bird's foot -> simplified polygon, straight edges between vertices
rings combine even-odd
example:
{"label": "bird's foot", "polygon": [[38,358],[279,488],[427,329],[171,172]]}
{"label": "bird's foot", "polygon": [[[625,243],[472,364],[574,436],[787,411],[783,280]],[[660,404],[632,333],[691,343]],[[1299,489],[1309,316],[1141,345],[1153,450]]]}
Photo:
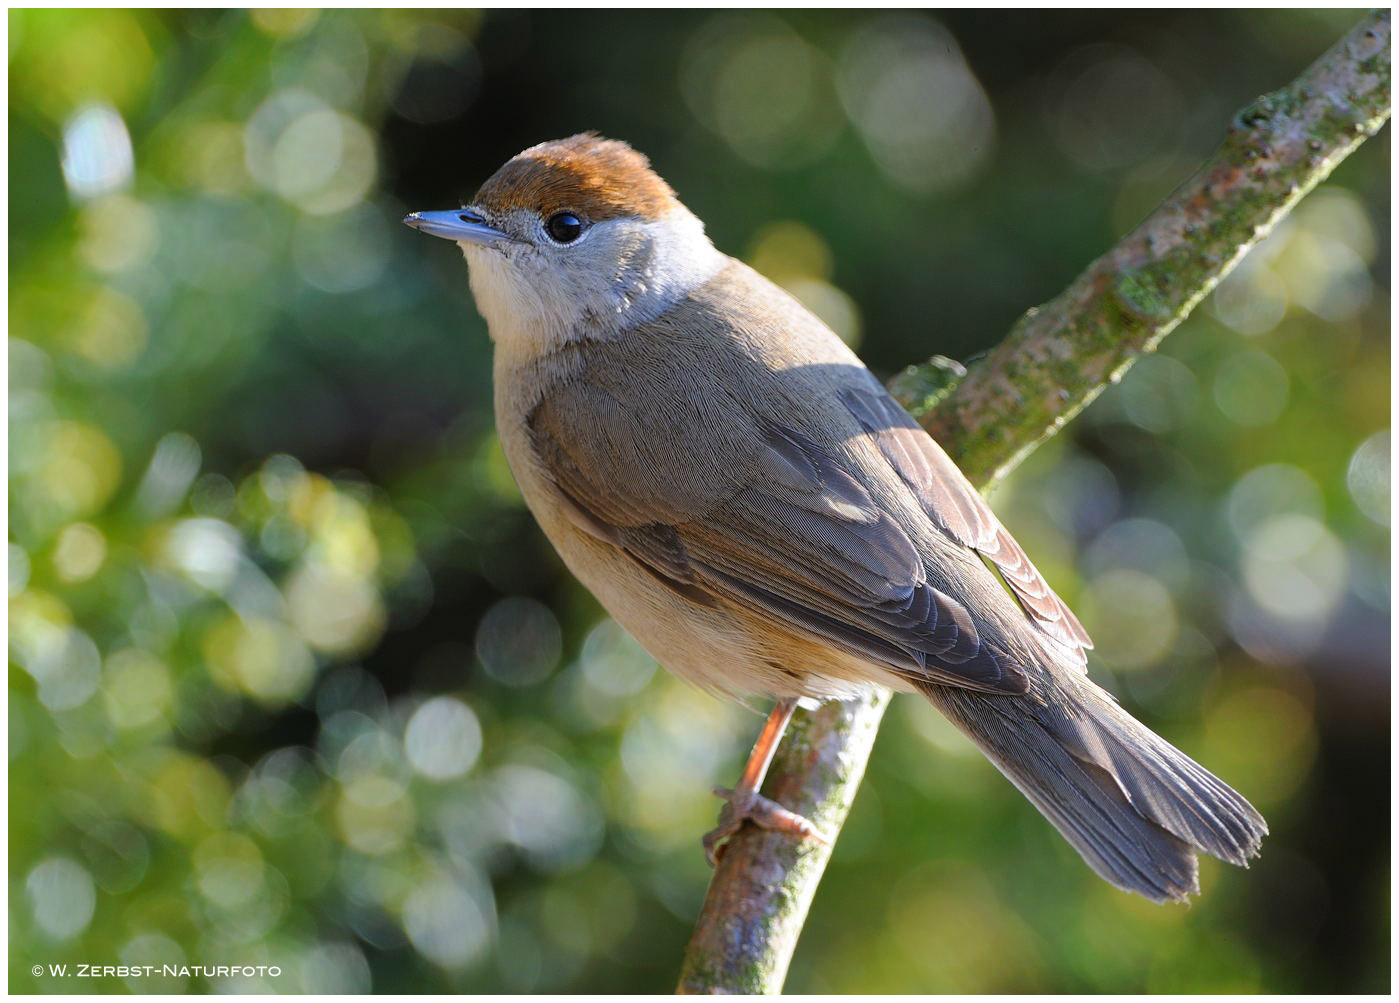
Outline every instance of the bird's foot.
{"label": "bird's foot", "polygon": [[716,828],[705,835],[702,841],[706,856],[711,866],[716,866],[727,846],[727,841],[739,831],[745,821],[750,821],[766,829],[784,832],[800,837],[813,839],[826,845],[830,841],[807,819],[762,796],[755,791],[736,791],[717,786],[712,792],[725,801]]}

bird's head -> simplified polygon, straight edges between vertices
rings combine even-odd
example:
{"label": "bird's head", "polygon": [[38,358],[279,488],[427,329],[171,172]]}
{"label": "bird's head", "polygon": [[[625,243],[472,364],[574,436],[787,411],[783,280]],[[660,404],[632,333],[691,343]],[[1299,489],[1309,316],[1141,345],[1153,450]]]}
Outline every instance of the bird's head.
{"label": "bird's head", "polygon": [[722,267],[724,259],[711,245],[699,220],[682,205],[668,184],[652,170],[646,158],[623,142],[583,134],[531,147],[507,162],[482,186],[469,205],[457,210],[412,213],[403,221],[412,228],[459,243],[470,266],[471,289],[497,343],[525,339],[540,351],[575,338],[612,338],[661,315]]}

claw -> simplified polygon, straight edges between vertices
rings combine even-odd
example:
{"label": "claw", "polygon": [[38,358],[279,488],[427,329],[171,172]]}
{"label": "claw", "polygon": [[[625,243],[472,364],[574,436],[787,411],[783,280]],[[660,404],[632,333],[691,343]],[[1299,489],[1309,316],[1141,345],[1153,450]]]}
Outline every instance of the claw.
{"label": "claw", "polygon": [[716,786],[712,792],[725,801],[716,827],[704,836],[702,841],[707,860],[712,867],[717,866],[728,844],[728,840],[739,831],[745,821],[751,821],[762,828],[788,833],[801,838],[813,839],[828,846],[830,842],[809,820],[752,791],[740,792]]}
{"label": "claw", "polygon": [[805,818],[758,794],[780,738],[798,703],[796,697],[786,697],[776,702],[753,749],[736,789],[717,787],[712,791],[725,801],[717,827],[703,837],[702,843],[710,866],[717,866],[729,839],[739,831],[746,820],[765,828],[815,840],[828,846],[830,841]]}

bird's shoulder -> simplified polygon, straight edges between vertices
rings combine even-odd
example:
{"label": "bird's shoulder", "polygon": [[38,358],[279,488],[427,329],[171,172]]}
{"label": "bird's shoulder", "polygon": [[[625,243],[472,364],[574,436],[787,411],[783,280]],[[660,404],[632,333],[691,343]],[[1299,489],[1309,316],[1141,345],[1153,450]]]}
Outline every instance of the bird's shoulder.
{"label": "bird's shoulder", "polygon": [[698,514],[754,480],[771,474],[774,448],[786,429],[822,447],[860,434],[859,424],[839,400],[842,388],[878,389],[878,383],[842,342],[788,294],[736,260],[666,314],[607,340],[581,339],[563,348],[535,381],[541,388],[524,421],[543,463],[571,465],[590,471],[598,483],[642,497],[654,516]]}

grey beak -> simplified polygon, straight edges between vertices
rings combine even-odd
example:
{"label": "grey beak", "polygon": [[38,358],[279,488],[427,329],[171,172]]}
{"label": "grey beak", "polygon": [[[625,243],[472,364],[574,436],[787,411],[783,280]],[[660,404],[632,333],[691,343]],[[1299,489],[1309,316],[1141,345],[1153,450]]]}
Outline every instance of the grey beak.
{"label": "grey beak", "polygon": [[429,234],[454,241],[490,245],[506,242],[512,239],[506,234],[486,224],[484,218],[470,209],[465,208],[457,210],[413,212],[402,220],[408,226]]}

